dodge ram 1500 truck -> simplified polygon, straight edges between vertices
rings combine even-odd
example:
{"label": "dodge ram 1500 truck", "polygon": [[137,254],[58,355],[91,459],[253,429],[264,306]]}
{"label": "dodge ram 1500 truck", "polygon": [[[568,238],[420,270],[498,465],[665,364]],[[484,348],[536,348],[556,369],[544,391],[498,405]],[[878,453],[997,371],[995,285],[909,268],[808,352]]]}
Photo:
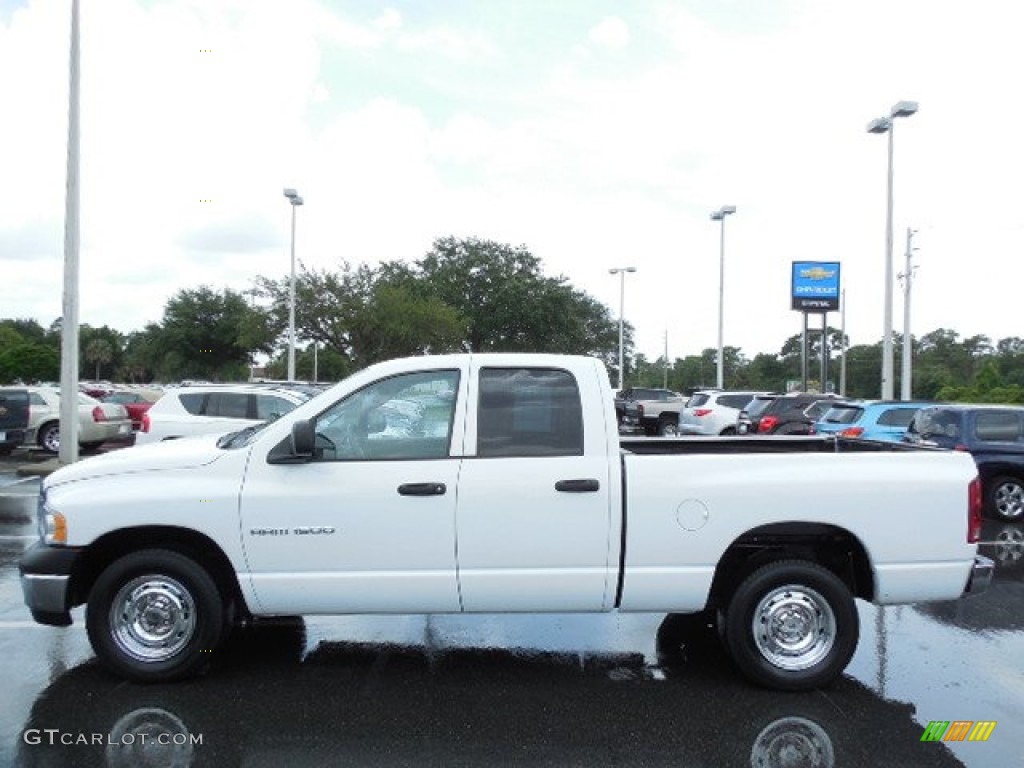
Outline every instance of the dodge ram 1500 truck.
{"label": "dodge ram 1500 truck", "polygon": [[25,599],[36,621],[61,626],[71,623],[70,608],[84,603],[87,633],[100,662],[119,675],[143,682],[184,678],[205,670],[232,623],[258,617],[302,614],[627,611],[705,613],[718,621],[726,649],[747,678],[772,688],[798,690],[822,686],[842,673],[856,647],[859,631],[855,597],[884,604],[953,599],[988,586],[993,563],[976,555],[981,499],[974,463],[968,454],[825,438],[619,440],[608,375],[599,360],[568,355],[466,355],[400,359],[367,368],[277,420],[223,436],[189,438],[116,451],[61,468],[42,483],[39,502],[39,539],[19,564]]}

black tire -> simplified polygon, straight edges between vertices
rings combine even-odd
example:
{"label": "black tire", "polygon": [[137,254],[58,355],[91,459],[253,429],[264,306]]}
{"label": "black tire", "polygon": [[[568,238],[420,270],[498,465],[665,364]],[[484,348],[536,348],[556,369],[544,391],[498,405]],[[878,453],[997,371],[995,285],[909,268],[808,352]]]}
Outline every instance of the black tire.
{"label": "black tire", "polygon": [[205,672],[219,648],[225,631],[225,606],[223,598],[209,573],[190,558],[169,550],[151,549],[131,553],[113,562],[100,575],[90,592],[86,618],[89,639],[100,662],[117,675],[139,682],[164,682],[187,678]]}
{"label": "black tire", "polygon": [[999,476],[989,481],[986,491],[986,507],[991,516],[997,519],[1007,521],[1021,521],[1024,517],[1024,482],[1019,478],[1008,476]]}
{"label": "black tire", "polygon": [[59,449],[59,422],[48,422],[40,426],[37,432],[37,443],[42,449],[51,453],[56,453]]}
{"label": "black tire", "polygon": [[737,434],[737,431],[735,427],[725,427],[720,433],[721,436],[733,436]]}
{"label": "black tire", "polygon": [[830,683],[842,673],[856,649],[859,633],[859,620],[853,596],[844,582],[824,567],[803,560],[784,560],[767,564],[752,573],[742,582],[733,595],[726,612],[726,644],[734,661],[744,675],[754,682],[773,689],[788,691],[810,690]]}
{"label": "black tire", "polygon": [[82,452],[91,452],[97,450],[102,444],[103,446],[103,441],[96,441],[92,442],[84,442],[80,444],[80,448]]}
{"label": "black tire", "polygon": [[7,445],[5,446],[0,446],[0,457],[5,457],[11,455],[15,447],[14,445]]}
{"label": "black tire", "polygon": [[668,419],[664,419],[659,422],[658,427],[658,436],[677,437],[679,434],[678,426],[677,422],[672,421]]}

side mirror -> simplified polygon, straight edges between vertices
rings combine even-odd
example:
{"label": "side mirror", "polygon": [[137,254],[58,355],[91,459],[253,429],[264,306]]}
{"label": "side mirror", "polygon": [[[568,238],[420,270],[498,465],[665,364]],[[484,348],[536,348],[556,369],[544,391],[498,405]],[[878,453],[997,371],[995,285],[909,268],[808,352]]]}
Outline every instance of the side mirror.
{"label": "side mirror", "polygon": [[291,435],[291,452],[297,458],[308,459],[313,457],[315,440],[315,430],[314,421],[307,419],[303,419],[293,424]]}

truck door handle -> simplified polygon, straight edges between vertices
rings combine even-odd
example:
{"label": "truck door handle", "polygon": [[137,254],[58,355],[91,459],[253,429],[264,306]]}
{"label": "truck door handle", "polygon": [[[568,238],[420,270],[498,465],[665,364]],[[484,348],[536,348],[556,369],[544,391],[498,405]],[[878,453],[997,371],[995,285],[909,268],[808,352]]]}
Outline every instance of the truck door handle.
{"label": "truck door handle", "polygon": [[588,492],[597,492],[600,488],[600,484],[598,480],[594,479],[574,479],[572,480],[561,480],[556,482],[555,486],[555,490],[561,492],[579,493]]}
{"label": "truck door handle", "polygon": [[409,483],[403,484],[398,487],[398,494],[405,496],[421,496],[444,495],[446,492],[446,484],[437,482],[425,482],[423,483]]}

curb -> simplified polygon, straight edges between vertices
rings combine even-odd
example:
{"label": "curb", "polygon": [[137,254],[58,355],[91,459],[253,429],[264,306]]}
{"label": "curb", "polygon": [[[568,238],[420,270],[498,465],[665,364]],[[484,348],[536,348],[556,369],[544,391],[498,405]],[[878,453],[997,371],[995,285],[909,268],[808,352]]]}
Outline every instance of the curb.
{"label": "curb", "polygon": [[36,463],[19,465],[15,471],[18,476],[32,476],[45,477],[63,466],[57,458],[52,458]]}

